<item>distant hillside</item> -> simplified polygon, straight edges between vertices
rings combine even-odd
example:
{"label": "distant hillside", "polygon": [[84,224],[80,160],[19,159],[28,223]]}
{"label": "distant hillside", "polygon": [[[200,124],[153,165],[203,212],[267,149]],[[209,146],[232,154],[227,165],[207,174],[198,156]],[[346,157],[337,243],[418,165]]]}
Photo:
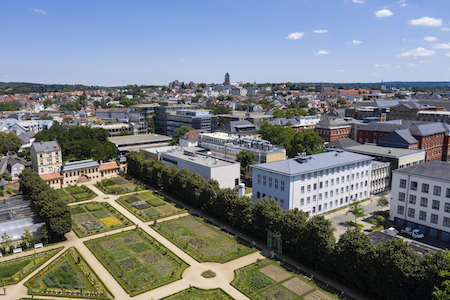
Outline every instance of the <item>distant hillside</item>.
{"label": "distant hillside", "polygon": [[[420,82],[413,82],[393,81],[388,82],[383,82],[383,85],[386,85],[387,88],[391,87],[404,88],[414,88],[427,90],[432,89],[450,89],[450,82],[426,82],[428,81]],[[362,83],[364,82],[348,83],[341,83],[319,82],[300,82],[298,83],[293,83],[296,85],[319,85],[322,83],[328,85],[333,85],[337,87],[341,85],[345,88],[357,88],[366,89],[375,88],[379,88],[382,82]]]}
{"label": "distant hillside", "polygon": [[36,93],[44,91],[47,92],[70,92],[78,90],[78,91],[102,89],[104,87],[94,86],[75,85],[59,84],[42,84],[38,83],[16,82],[0,82],[0,95],[8,94],[23,93],[25,94],[30,93]]}

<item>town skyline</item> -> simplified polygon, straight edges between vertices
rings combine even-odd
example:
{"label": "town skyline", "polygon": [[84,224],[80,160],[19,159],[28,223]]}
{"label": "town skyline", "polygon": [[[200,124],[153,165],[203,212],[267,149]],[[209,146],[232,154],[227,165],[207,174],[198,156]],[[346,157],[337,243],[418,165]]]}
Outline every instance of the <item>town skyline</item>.
{"label": "town skyline", "polygon": [[1,13],[3,28],[8,28],[4,36],[9,46],[3,46],[2,53],[6,59],[0,75],[0,81],[80,84],[89,85],[114,86],[151,84],[166,85],[172,80],[221,83],[225,72],[229,72],[232,82],[366,82],[393,81],[446,81],[450,76],[450,23],[445,14],[450,5],[447,1],[439,0],[428,2],[400,0],[374,2],[369,0],[306,1],[258,2],[254,1],[218,3],[201,1],[193,4],[180,1],[168,3],[134,3],[125,8],[118,3],[77,1],[77,5],[52,1],[37,2],[31,1],[6,3]]}

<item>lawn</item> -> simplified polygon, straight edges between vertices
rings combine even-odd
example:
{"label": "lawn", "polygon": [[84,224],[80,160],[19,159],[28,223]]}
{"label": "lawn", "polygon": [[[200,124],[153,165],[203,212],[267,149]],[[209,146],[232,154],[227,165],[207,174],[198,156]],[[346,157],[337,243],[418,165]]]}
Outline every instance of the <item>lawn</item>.
{"label": "lawn", "polygon": [[95,186],[107,194],[124,194],[139,191],[145,189],[143,185],[139,183],[135,180],[130,181],[122,177],[116,177],[109,179],[105,179],[101,181],[96,183]]}
{"label": "lawn", "polygon": [[84,242],[85,244],[125,290],[129,295],[134,296],[158,287],[180,279],[183,271],[189,266],[169,250],[141,229],[135,229],[119,233]]}
{"label": "lawn", "polygon": [[54,249],[22,257],[8,260],[0,262],[0,282],[4,282],[6,285],[15,284],[17,283],[32,272],[38,268],[47,261],[60,251],[62,247]]}
{"label": "lawn", "polygon": [[199,288],[193,287],[184,290],[177,293],[161,299],[162,300],[184,300],[195,299],[204,300],[217,299],[232,300],[234,299],[220,288],[216,289],[204,290]]}
{"label": "lawn", "polygon": [[78,237],[84,237],[121,228],[134,224],[132,222],[112,207],[109,203],[103,202],[93,202],[89,203],[86,203],[73,206],[70,206],[72,217],[72,228]]}
{"label": "lawn", "polygon": [[87,187],[83,185],[81,186],[71,186],[64,188],[56,190],[58,194],[59,197],[65,200],[69,203],[84,201],[92,199],[96,197],[97,195],[91,190]]}
{"label": "lawn", "polygon": [[164,197],[157,195],[152,192],[144,192],[146,193],[132,194],[134,195],[124,196],[115,201],[125,208],[141,220],[141,221],[146,222],[157,219],[166,217],[171,215],[175,215],[184,212],[185,210],[181,208],[178,208],[176,204],[167,202],[167,201]]}
{"label": "lawn", "polygon": [[153,228],[199,262],[216,262],[223,263],[229,261],[256,251],[256,249],[251,248],[238,242],[235,236],[230,235],[222,231],[218,228],[208,224],[201,219],[191,216],[188,216],[171,220],[156,224]]}
{"label": "lawn", "polygon": [[25,285],[28,289],[28,294],[32,295],[53,296],[86,298],[91,299],[112,299],[114,298],[77,250],[72,246],[60,256],[25,283]]}
{"label": "lawn", "polygon": [[290,266],[283,267],[280,263],[270,259],[264,259],[235,271],[235,278],[231,284],[245,295],[251,299],[281,299],[292,300],[296,299],[317,300],[328,300],[339,299],[338,297],[318,287],[316,283],[310,278],[304,275],[298,270]]}

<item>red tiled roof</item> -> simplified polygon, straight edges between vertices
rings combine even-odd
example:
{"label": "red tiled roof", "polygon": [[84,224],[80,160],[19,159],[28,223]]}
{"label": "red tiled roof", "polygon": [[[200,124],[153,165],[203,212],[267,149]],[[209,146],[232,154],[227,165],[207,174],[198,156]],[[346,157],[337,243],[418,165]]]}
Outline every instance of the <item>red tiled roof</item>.
{"label": "red tiled roof", "polygon": [[40,174],[41,179],[45,181],[53,180],[57,179],[61,179],[64,177],[58,172],[56,173],[52,173]]}
{"label": "red tiled roof", "polygon": [[105,163],[101,165],[100,164],[99,171],[102,171],[114,169],[118,168],[118,166],[116,162],[108,162],[110,163]]}

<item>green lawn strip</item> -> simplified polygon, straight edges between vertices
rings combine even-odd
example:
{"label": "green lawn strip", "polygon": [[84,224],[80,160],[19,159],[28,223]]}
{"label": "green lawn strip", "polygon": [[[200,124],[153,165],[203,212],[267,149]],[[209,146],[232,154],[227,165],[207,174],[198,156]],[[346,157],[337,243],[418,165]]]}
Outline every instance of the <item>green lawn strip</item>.
{"label": "green lawn strip", "polygon": [[67,250],[50,264],[40,271],[26,282],[25,285],[28,289],[28,295],[51,296],[56,296],[77,298],[98,299],[113,299],[114,297],[97,275],[87,263],[76,248],[72,247]]}
{"label": "green lawn strip", "polygon": [[206,290],[195,287],[191,287],[172,295],[163,298],[160,300],[183,300],[196,299],[203,300],[216,299],[233,300],[235,299],[220,288]]}
{"label": "green lawn strip", "polygon": [[[230,284],[251,299],[270,299],[276,297],[283,299],[303,299],[307,295],[315,293],[324,294],[332,299],[340,299],[337,295],[339,292],[327,286],[327,291],[318,286],[326,286],[320,282],[314,281],[306,275],[302,271],[287,264],[278,262],[270,259],[264,259],[239,269],[235,270],[235,278]],[[277,275],[278,272],[271,272],[264,274],[260,271],[269,266],[272,266],[272,268],[282,273],[281,276]],[[291,279],[298,282],[291,282],[290,288],[295,290],[287,288]],[[277,293],[273,296],[271,293]]]}
{"label": "green lawn strip", "polygon": [[[220,231],[220,229],[208,224],[201,219],[190,216],[180,218],[171,220],[156,224],[152,227],[166,238],[172,242],[196,260],[200,262],[215,262],[224,263],[249,254],[258,250],[239,243],[235,237]],[[190,226],[189,228],[186,224]]]}
{"label": "green lawn strip", "polygon": [[[86,203],[70,207],[72,214],[72,228],[76,235],[81,238],[84,237],[129,226],[133,224],[131,221],[106,202],[98,202],[94,203]],[[115,217],[121,224],[108,227],[100,220],[109,217]],[[86,224],[86,222],[91,222],[91,224]]]}
{"label": "green lawn strip", "polygon": [[84,242],[89,249],[131,297],[180,279],[183,272],[188,266],[185,262],[141,229],[134,229],[119,233]]}
{"label": "green lawn strip", "polygon": [[[174,215],[180,214],[185,212],[185,209],[181,209],[159,198],[159,196],[155,195],[151,192],[145,192],[143,193],[123,196],[116,200],[117,204],[118,203],[143,222],[147,222],[158,219],[163,218]],[[152,207],[140,210],[131,204],[138,201],[144,201],[150,204]],[[152,204],[156,204],[156,206]]]}
{"label": "green lawn strip", "polygon": [[116,178],[106,179],[96,183],[95,186],[107,194],[122,194],[139,191],[144,189],[143,185],[134,180],[130,181],[124,178],[120,177],[114,177]]}
{"label": "green lawn strip", "polygon": [[6,285],[10,285],[15,284],[19,282],[25,277],[38,268],[47,261],[60,251],[63,247],[58,248],[49,250],[35,254],[30,255],[4,261],[0,263],[0,282],[4,282]]}

